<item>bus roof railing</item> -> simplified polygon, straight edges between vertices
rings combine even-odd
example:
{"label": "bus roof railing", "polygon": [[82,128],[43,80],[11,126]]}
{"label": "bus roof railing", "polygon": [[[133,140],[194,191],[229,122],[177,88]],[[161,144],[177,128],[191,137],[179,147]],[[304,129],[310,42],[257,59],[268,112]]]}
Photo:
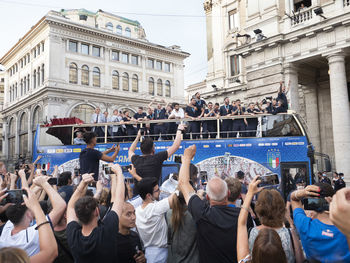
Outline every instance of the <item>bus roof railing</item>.
{"label": "bus roof railing", "polygon": [[[95,126],[93,127],[106,126],[125,125],[152,124],[173,123],[171,122],[179,123],[192,122],[194,121],[199,122],[203,121],[226,120],[233,120],[244,119],[257,118],[267,116],[276,116],[271,114],[261,113],[257,113],[253,115],[248,114],[242,115],[229,116],[211,117],[203,117],[199,119],[194,120],[190,118],[172,119],[147,120],[138,121],[134,120],[119,122],[94,123],[75,124],[53,125],[45,125],[43,124],[39,127],[48,127],[52,128],[57,127],[88,127]],[[286,113],[281,113],[277,114],[277,116],[282,115],[295,115],[295,112],[290,110]]]}

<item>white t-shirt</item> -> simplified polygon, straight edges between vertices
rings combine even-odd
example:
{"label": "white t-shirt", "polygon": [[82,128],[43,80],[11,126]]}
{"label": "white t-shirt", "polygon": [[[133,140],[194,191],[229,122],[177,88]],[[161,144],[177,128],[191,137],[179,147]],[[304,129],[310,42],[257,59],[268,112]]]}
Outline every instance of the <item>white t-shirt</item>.
{"label": "white t-shirt", "polygon": [[165,213],[170,209],[169,199],[167,198],[158,202],[156,201],[147,205],[144,209],[140,205],[136,210],[136,223],[137,229],[144,244],[145,249],[146,248],[151,246],[156,247],[160,247],[167,248],[167,225],[165,217]]}
{"label": "white t-shirt", "polygon": [[[36,224],[31,226],[26,229],[19,232],[14,235],[11,235],[11,231],[13,230],[14,226],[12,222],[8,220],[3,229],[2,233],[0,237],[0,248],[7,247],[13,247],[20,248],[26,251],[29,257],[30,257],[36,254],[40,251],[39,234],[38,230],[34,230],[37,226]],[[50,221],[47,215],[48,222]]]}
{"label": "white t-shirt", "polygon": [[179,111],[175,111],[177,110],[173,109],[170,115],[171,116],[175,116],[175,118],[184,118],[184,110],[181,108],[179,108]]}

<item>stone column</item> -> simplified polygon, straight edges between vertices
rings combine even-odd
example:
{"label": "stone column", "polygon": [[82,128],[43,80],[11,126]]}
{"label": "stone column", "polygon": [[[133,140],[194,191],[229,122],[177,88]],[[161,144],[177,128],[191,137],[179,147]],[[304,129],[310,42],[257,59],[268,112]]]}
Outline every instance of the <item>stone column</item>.
{"label": "stone column", "polygon": [[306,118],[308,129],[308,135],[316,151],[321,152],[322,152],[321,148],[319,122],[318,105],[318,101],[317,86],[314,84],[309,84],[311,85],[307,85],[307,89],[304,90],[305,102],[305,108]]}
{"label": "stone column", "polygon": [[330,86],[331,100],[332,118],[333,132],[335,156],[336,167],[337,171],[345,173],[345,180],[349,185],[350,181],[350,163],[349,159],[350,153],[350,110],[346,76],[345,65],[345,54],[341,52],[330,54],[327,57],[329,65]]}
{"label": "stone column", "polygon": [[287,98],[288,98],[289,109],[299,112],[299,95],[298,78],[298,74],[297,70],[295,66],[291,64],[287,64],[284,68],[284,77],[285,85],[288,86],[289,81],[290,83],[290,90],[289,90]]}

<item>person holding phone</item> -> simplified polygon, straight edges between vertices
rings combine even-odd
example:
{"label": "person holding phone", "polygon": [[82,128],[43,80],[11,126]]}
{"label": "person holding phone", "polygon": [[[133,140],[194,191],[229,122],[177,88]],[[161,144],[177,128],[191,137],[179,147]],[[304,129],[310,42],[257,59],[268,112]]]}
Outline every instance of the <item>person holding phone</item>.
{"label": "person holding phone", "polygon": [[[307,186],[305,189],[294,191],[291,195],[291,202],[293,209],[294,224],[299,234],[306,256],[309,261],[332,262],[350,262],[350,252],[347,243],[347,238],[333,223],[330,218],[327,206],[320,205],[325,203],[320,200],[318,203],[316,199],[323,199],[333,197],[334,191],[330,184],[322,183],[315,183],[317,184]],[[314,207],[315,211],[314,219],[312,219],[306,216],[301,200],[304,200],[305,204],[314,203],[321,204],[318,206]]]}

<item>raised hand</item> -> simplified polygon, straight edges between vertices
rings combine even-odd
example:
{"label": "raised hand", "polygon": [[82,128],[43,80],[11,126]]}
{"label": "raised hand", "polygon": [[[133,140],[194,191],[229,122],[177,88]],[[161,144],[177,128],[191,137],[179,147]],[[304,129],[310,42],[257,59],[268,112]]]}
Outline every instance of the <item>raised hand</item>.
{"label": "raised hand", "polygon": [[184,153],[184,157],[186,158],[190,158],[188,159],[192,160],[196,153],[196,145],[193,145],[185,149]]}

